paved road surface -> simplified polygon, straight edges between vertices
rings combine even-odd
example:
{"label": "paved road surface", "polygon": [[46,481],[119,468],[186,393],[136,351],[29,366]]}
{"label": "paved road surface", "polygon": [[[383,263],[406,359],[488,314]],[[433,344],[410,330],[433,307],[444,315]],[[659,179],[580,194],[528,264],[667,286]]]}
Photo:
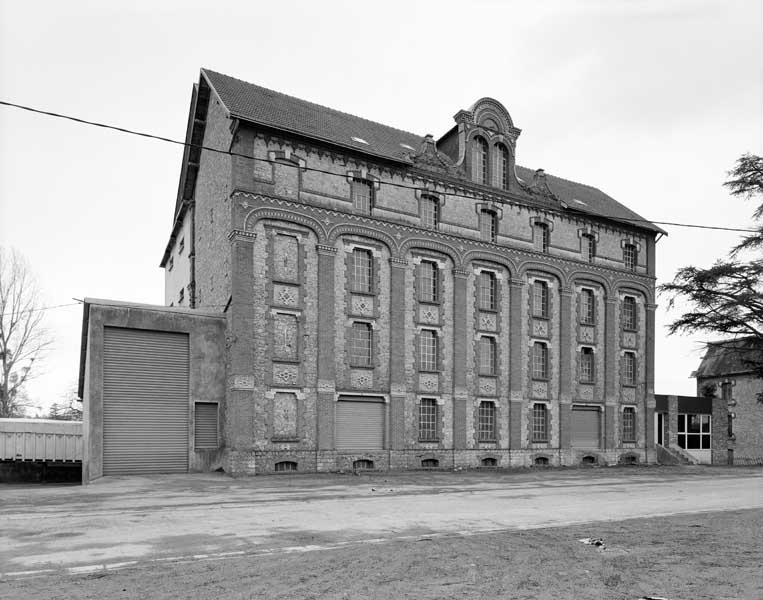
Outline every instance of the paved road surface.
{"label": "paved road surface", "polygon": [[535,528],[648,516],[763,507],[763,469],[681,468],[654,467],[508,473],[495,472],[378,474],[355,476],[280,476],[233,479],[218,474],[117,478],[105,478],[85,487],[74,486],[0,485],[0,574],[5,577],[25,577],[58,571],[81,572],[161,561],[208,560],[233,556],[297,552],[398,539],[459,534],[467,535],[499,530]]}

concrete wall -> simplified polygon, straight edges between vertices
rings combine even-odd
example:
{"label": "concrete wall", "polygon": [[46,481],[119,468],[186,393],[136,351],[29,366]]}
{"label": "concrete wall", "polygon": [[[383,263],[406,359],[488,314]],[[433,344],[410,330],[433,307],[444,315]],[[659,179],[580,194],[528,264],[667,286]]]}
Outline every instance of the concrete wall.
{"label": "concrete wall", "polygon": [[[222,405],[221,420],[224,424],[226,379],[225,366],[225,333],[226,321],[223,315],[185,309],[123,303],[110,301],[86,299],[88,305],[84,392],[83,402],[84,442],[83,483],[103,476],[103,359],[104,327],[109,326],[179,333],[187,333],[189,337],[189,396],[188,400],[189,454],[189,470],[194,471],[206,471],[220,467],[224,449],[194,451],[194,439],[193,408],[195,402],[218,402]],[[226,433],[223,426],[222,440]]]}

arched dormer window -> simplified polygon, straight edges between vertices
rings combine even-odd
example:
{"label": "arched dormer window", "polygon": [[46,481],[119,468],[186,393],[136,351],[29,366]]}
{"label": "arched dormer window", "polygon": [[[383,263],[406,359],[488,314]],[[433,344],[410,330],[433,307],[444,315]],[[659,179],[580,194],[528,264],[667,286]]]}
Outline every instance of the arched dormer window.
{"label": "arched dormer window", "polygon": [[474,138],[472,148],[472,176],[475,182],[488,186],[489,180],[488,174],[489,172],[489,155],[488,144],[484,138],[478,136]]}
{"label": "arched dormer window", "polygon": [[496,186],[504,190],[508,190],[509,184],[509,176],[508,172],[509,166],[509,154],[508,150],[504,144],[500,143],[496,145]]}

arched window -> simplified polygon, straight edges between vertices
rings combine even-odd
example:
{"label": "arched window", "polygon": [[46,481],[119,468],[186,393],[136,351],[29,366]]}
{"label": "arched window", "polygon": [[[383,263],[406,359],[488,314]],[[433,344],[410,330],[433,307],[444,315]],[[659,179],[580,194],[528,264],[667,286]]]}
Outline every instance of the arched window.
{"label": "arched window", "polygon": [[472,149],[472,175],[475,182],[488,186],[489,181],[488,177],[489,165],[489,154],[488,145],[484,138],[478,136],[474,138]]}
{"label": "arched window", "polygon": [[509,152],[505,145],[501,144],[496,144],[496,185],[504,190],[508,190],[509,186],[509,175],[508,171],[509,167]]}
{"label": "arched window", "polygon": [[436,229],[440,219],[440,207],[437,198],[427,195],[423,195],[420,200],[420,208],[421,222],[422,226],[427,228]]}
{"label": "arched window", "polygon": [[582,289],[580,297],[580,318],[581,324],[588,325],[595,325],[595,299],[593,290],[587,289]]}
{"label": "arched window", "polygon": [[479,308],[483,310],[496,310],[496,279],[495,274],[487,271],[482,271],[479,275]]}
{"label": "arched window", "polygon": [[540,280],[536,280],[533,285],[533,317],[548,318],[549,314],[549,304],[548,283]]}

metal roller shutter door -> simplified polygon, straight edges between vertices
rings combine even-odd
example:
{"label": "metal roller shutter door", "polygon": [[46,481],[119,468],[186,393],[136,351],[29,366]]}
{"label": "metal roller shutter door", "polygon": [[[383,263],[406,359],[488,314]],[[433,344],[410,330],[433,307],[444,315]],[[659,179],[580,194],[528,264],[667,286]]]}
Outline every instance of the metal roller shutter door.
{"label": "metal roller shutter door", "polygon": [[598,408],[594,407],[573,407],[572,411],[572,446],[586,448],[598,448],[600,444],[600,412]]}
{"label": "metal roller shutter door", "polygon": [[378,402],[348,399],[340,399],[336,405],[336,450],[383,450],[384,436],[384,423],[385,405],[382,400]]}
{"label": "metal roller shutter door", "polygon": [[172,333],[110,327],[104,327],[103,378],[103,475],[170,473],[184,473],[188,471],[189,375],[189,343],[187,334]]}

